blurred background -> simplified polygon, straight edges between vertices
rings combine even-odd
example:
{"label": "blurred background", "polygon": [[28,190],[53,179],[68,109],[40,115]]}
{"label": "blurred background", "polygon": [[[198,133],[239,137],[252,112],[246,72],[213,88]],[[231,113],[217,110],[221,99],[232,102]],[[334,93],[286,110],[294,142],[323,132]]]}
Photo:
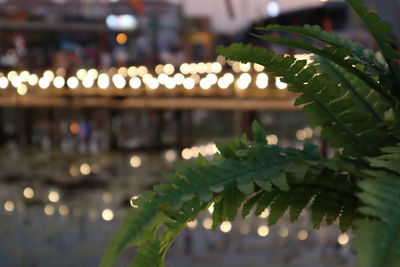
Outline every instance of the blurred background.
{"label": "blurred background", "polygon": [[[333,153],[319,135],[321,130],[307,125],[307,116],[301,114],[293,105],[296,95],[286,90],[287,85],[271,75],[262,66],[228,61],[216,55],[215,47],[236,42],[249,42],[272,49],[279,53],[308,58],[303,52],[268,44],[252,39],[249,34],[255,27],[276,23],[287,25],[315,24],[375,49],[373,40],[343,1],[312,0],[13,0],[0,0],[0,266],[97,266],[106,247],[128,209],[134,208],[129,201],[164,180],[162,174],[171,171],[173,162],[192,160],[201,154],[210,159],[217,151],[213,140],[224,140],[250,132],[251,122],[256,118],[268,132],[267,139],[270,144],[301,147],[304,140],[311,139],[321,146],[321,154],[326,156]],[[269,210],[259,217],[254,216],[231,223],[225,222],[215,233],[211,232],[210,212],[203,214],[187,228],[171,249],[167,257],[167,266],[354,266],[354,256],[349,247],[351,232],[340,234],[336,226],[326,226],[313,230],[306,211],[294,225],[286,217],[270,229],[266,225]],[[400,38],[400,0],[367,0],[365,4],[394,25],[393,35]],[[120,265],[126,264],[135,252],[129,250],[121,260]]]}

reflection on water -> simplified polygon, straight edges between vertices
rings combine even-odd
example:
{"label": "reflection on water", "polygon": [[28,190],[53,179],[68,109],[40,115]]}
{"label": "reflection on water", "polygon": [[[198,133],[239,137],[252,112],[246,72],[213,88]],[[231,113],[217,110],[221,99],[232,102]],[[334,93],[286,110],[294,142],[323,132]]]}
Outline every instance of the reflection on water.
{"label": "reflection on water", "polygon": [[[16,158],[3,155],[1,159],[1,181],[0,190],[1,206],[0,228],[2,239],[0,246],[0,258],[3,266],[97,266],[106,247],[128,209],[135,207],[133,202],[142,192],[163,181],[162,173],[171,170],[172,163],[180,156],[188,159],[202,154],[209,157],[217,151],[212,144],[204,144],[177,151],[172,149],[156,154],[143,153],[82,155],[54,152],[26,153]],[[270,210],[265,210],[259,217],[251,216],[243,220],[239,219],[233,223],[225,222],[213,233],[211,229],[211,208],[194,221],[190,222],[187,228],[172,247],[167,257],[168,266],[267,266],[337,266],[354,266],[354,257],[348,245],[351,237],[347,234],[340,234],[336,227],[323,227],[318,230],[313,230],[306,213],[302,215],[297,223],[292,225],[286,217],[275,226],[267,227],[267,220]],[[135,251],[128,251],[121,261],[122,265],[127,263]]]}

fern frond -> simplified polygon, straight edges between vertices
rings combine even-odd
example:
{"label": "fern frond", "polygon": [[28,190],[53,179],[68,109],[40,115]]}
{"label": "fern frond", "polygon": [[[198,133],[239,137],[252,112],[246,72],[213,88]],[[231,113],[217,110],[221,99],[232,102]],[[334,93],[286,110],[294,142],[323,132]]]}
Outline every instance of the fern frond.
{"label": "fern frond", "polygon": [[400,146],[386,148],[382,151],[389,152],[377,158],[369,159],[369,162],[378,169],[365,171],[369,178],[359,182],[359,186],[363,191],[357,195],[364,204],[359,211],[370,217],[369,219],[357,220],[355,226],[357,236],[354,242],[354,246],[358,256],[358,266],[369,267],[379,266],[392,267],[396,267],[400,266],[400,199]]}
{"label": "fern frond", "polygon": [[253,34],[253,36],[265,41],[272,43],[279,44],[285,46],[303,50],[325,58],[340,66],[351,73],[355,75],[368,84],[371,88],[375,90],[379,93],[388,101],[394,105],[396,104],[396,101],[390,93],[391,88],[387,88],[382,85],[372,78],[371,76],[357,68],[358,61],[353,58],[351,53],[348,53],[348,51],[342,48],[338,47],[327,46],[322,48],[318,48],[303,39],[299,38],[292,39],[288,38],[278,38],[271,36],[261,35],[257,35]]}
{"label": "fern frond", "polygon": [[359,109],[360,100],[359,95],[349,94],[345,87],[339,85],[326,74],[321,74],[317,67],[306,65],[305,61],[296,59],[289,56],[278,56],[274,53],[264,48],[241,44],[234,44],[229,47],[223,48],[218,48],[217,52],[231,59],[246,62],[252,62],[260,64],[266,67],[268,71],[277,76],[284,76],[283,81],[290,84],[289,90],[303,94],[296,100],[296,105],[305,105],[302,111],[311,114],[310,124],[325,126],[322,132],[322,136],[327,139],[331,140],[331,145],[336,148],[344,148],[344,154],[353,156],[368,155],[377,155],[381,144],[370,142],[377,139],[385,143],[390,143],[386,135],[381,135],[382,132],[375,131],[377,122],[365,120],[365,111]]}
{"label": "fern frond", "polygon": [[361,64],[365,65],[366,67],[365,71],[372,76],[382,76],[386,74],[388,70],[386,64],[378,60],[376,54],[372,49],[368,49],[358,42],[352,42],[351,40],[341,37],[335,33],[322,30],[320,26],[316,25],[312,26],[307,24],[301,27],[293,26],[273,25],[269,25],[265,27],[260,27],[256,29],[260,30],[273,31],[287,32],[299,35],[313,39],[329,45],[338,49],[343,49],[354,60],[356,60]]}
{"label": "fern frond", "polygon": [[315,198],[311,206],[314,227],[318,227],[324,219],[328,224],[339,218],[342,230],[347,229],[356,214],[357,200],[354,195],[356,179],[349,175],[339,173],[318,163],[325,161],[319,156],[317,147],[307,142],[302,150],[268,145],[265,139],[266,135],[258,124],[253,125],[255,140],[250,142],[245,137],[233,140],[230,144],[219,144],[220,154],[211,163],[202,158],[192,163],[181,163],[176,165],[177,173],[167,175],[170,184],[156,186],[153,192],[144,194],[143,198],[135,201],[138,208],[132,211],[104,257],[101,266],[111,266],[117,257],[129,246],[140,246],[132,266],[160,266],[167,250],[177,235],[185,227],[186,223],[193,220],[210,205],[214,203],[213,222],[214,228],[226,220],[234,220],[239,209],[243,206],[243,215],[248,214],[253,206],[256,206],[256,215],[260,213],[270,206],[271,212],[269,223],[274,224],[289,208],[292,221],[296,219],[304,208]]}
{"label": "fern frond", "polygon": [[373,36],[385,59],[388,65],[391,74],[386,80],[387,83],[392,84],[393,93],[399,97],[400,93],[398,89],[400,86],[400,65],[395,61],[400,59],[400,55],[392,46],[397,43],[393,38],[388,35],[392,28],[390,24],[382,20],[380,16],[375,13],[371,12],[364,7],[363,1],[359,0],[346,0],[346,1],[358,15],[365,24]]}

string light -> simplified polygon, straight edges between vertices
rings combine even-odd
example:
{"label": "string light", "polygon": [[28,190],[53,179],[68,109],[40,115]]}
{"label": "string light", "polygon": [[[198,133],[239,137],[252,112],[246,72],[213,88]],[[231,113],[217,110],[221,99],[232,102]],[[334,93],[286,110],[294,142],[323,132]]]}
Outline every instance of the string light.
{"label": "string light", "polygon": [[65,216],[67,216],[69,213],[69,208],[65,205],[61,205],[58,210],[60,215]]}
{"label": "string light", "polygon": [[14,211],[15,207],[14,203],[13,202],[9,200],[10,201],[6,201],[4,204],[4,210],[8,212],[10,212]]}
{"label": "string light", "polygon": [[308,232],[305,230],[300,230],[297,235],[298,239],[303,241],[307,239],[308,237]]}
{"label": "string light", "polygon": [[21,85],[17,87],[17,93],[22,96],[27,94],[28,89],[26,85],[25,84],[21,84]]}
{"label": "string light", "polygon": [[34,196],[34,190],[32,188],[28,187],[24,189],[23,192],[23,196],[28,199],[32,199]]}
{"label": "string light", "polygon": [[268,226],[264,225],[262,225],[258,227],[257,232],[259,236],[264,237],[268,235],[269,234],[269,230]]}
{"label": "string light", "polygon": [[136,200],[140,198],[138,196],[134,196],[130,199],[130,203],[131,207],[135,208],[139,208],[138,207],[135,203]]}
{"label": "string light", "polygon": [[281,228],[280,228],[278,233],[281,238],[286,238],[289,234],[289,232],[288,228],[284,227],[283,227]]}
{"label": "string light", "polygon": [[202,224],[205,229],[209,229],[208,230],[212,228],[212,223],[213,223],[211,218],[207,218],[203,220]]}
{"label": "string light", "polygon": [[347,244],[349,241],[349,236],[345,233],[341,234],[338,237],[338,243],[343,246]]}
{"label": "string light", "polygon": [[79,80],[75,77],[74,76],[67,79],[67,86],[71,89],[75,89],[77,88],[79,84]]}
{"label": "string light", "polygon": [[130,79],[129,84],[132,89],[139,89],[141,87],[142,83],[141,79],[137,77],[134,77]]}
{"label": "string light", "polygon": [[8,87],[9,83],[8,79],[5,77],[0,77],[0,88],[2,89],[6,89]]}
{"label": "string light", "polygon": [[141,166],[142,162],[140,157],[138,156],[132,156],[130,160],[130,164],[133,168],[137,168]]}
{"label": "string light", "polygon": [[65,79],[63,78],[64,77],[58,76],[53,80],[53,85],[57,88],[59,89],[65,86]]}
{"label": "string light", "polygon": [[45,205],[44,209],[44,213],[49,216],[53,215],[55,211],[54,207],[52,205],[46,204],[48,205]]}
{"label": "string light", "polygon": [[111,221],[114,217],[114,214],[112,210],[110,209],[104,209],[102,212],[102,216],[103,220],[107,221]]}
{"label": "string light", "polygon": [[197,223],[198,224],[196,219],[187,223],[187,227],[191,229],[195,229],[197,227]]}
{"label": "string light", "polygon": [[108,75],[105,73],[103,73],[99,75],[97,81],[98,86],[102,89],[105,89],[109,87],[110,83],[110,79]]}
{"label": "string light", "polygon": [[60,199],[59,193],[56,191],[51,191],[50,193],[49,191],[48,198],[50,202],[57,203]]}
{"label": "string light", "polygon": [[91,168],[89,164],[85,163],[83,163],[82,165],[81,163],[80,170],[81,174],[85,175],[89,175],[91,172]]}
{"label": "string light", "polygon": [[224,221],[220,226],[220,230],[225,233],[229,233],[230,232],[232,228],[232,224],[230,222],[226,221]]}
{"label": "string light", "polygon": [[279,90],[283,90],[287,88],[288,86],[287,84],[281,81],[281,78],[276,78],[276,86]]}

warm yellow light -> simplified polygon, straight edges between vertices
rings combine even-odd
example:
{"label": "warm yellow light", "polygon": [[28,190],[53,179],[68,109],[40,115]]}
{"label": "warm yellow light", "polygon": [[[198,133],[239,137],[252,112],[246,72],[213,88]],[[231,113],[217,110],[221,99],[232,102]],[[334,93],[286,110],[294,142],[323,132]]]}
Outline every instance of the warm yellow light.
{"label": "warm yellow light", "polygon": [[94,79],[88,76],[86,77],[82,80],[82,84],[85,88],[89,88],[93,87],[94,83]]}
{"label": "warm yellow light", "polygon": [[218,79],[217,75],[213,73],[209,73],[208,75],[207,73],[206,79],[208,80],[211,85],[213,85],[217,84],[218,80]]}
{"label": "warm yellow light", "polygon": [[266,138],[268,144],[271,145],[277,145],[279,140],[277,136],[275,135],[268,135]]}
{"label": "warm yellow light", "polygon": [[211,84],[207,78],[202,78],[204,79],[201,79],[200,83],[200,87],[204,90],[209,90],[211,88]]}
{"label": "warm yellow light", "polygon": [[298,130],[296,133],[296,138],[300,141],[304,141],[307,137],[307,136],[304,130]]}
{"label": "warm yellow light", "polygon": [[87,70],[83,69],[79,69],[76,73],[76,77],[80,80],[83,80],[88,74]]}
{"label": "warm yellow light", "polygon": [[67,216],[69,213],[69,208],[65,205],[61,205],[58,210],[60,215],[65,216]]}
{"label": "warm yellow light", "polygon": [[298,239],[301,240],[306,240],[308,237],[308,232],[305,230],[300,230],[297,235]]}
{"label": "warm yellow light", "polygon": [[43,78],[45,78],[47,80],[52,81],[54,79],[55,75],[53,72],[54,71],[48,70],[46,70],[43,74]]}
{"label": "warm yellow light", "polygon": [[23,194],[25,198],[30,199],[34,197],[34,190],[32,188],[28,187],[23,190]]}
{"label": "warm yellow light", "polygon": [[80,127],[78,123],[76,122],[74,122],[70,124],[70,131],[71,133],[76,135],[77,134],[80,132]]}
{"label": "warm yellow light", "polygon": [[91,168],[89,164],[85,163],[83,163],[82,165],[81,163],[80,170],[81,174],[85,175],[89,175],[91,172]]}
{"label": "warm yellow light", "polygon": [[115,87],[119,89],[121,89],[125,87],[126,85],[126,81],[124,77],[120,74],[115,74],[114,76],[113,74],[112,80],[114,84]]}
{"label": "warm yellow light", "polygon": [[130,164],[133,168],[137,168],[141,166],[142,162],[141,158],[138,156],[132,156],[130,159]]}
{"label": "warm yellow light", "polygon": [[64,77],[58,76],[53,80],[53,85],[57,88],[59,89],[65,86],[65,79],[63,78]]}
{"label": "warm yellow light", "polygon": [[164,73],[160,73],[162,74],[158,75],[158,78],[157,78],[160,84],[165,85],[167,82],[169,78],[170,77],[166,74]]}
{"label": "warm yellow light", "polygon": [[38,84],[41,89],[48,89],[50,85],[50,80],[45,77],[43,77],[39,79]]}
{"label": "warm yellow light", "polygon": [[167,89],[171,89],[170,90],[175,88],[176,87],[176,83],[174,78],[168,78],[165,84],[165,86]]}
{"label": "warm yellow light", "polygon": [[281,81],[281,78],[276,78],[276,86],[279,90],[283,90],[287,88],[288,86],[287,84]]}
{"label": "warm yellow light", "polygon": [[105,204],[109,204],[112,203],[113,197],[112,199],[112,194],[109,192],[104,192],[102,195],[102,200]]}
{"label": "warm yellow light", "polygon": [[159,87],[159,82],[157,78],[150,78],[147,84],[150,89],[155,90]]}
{"label": "warm yellow light", "polygon": [[120,67],[118,70],[118,74],[122,75],[124,78],[128,76],[128,69],[125,67]]}
{"label": "warm yellow light", "polygon": [[212,228],[212,224],[213,222],[211,218],[207,218],[203,220],[202,224],[205,229],[210,229]]}
{"label": "warm yellow light", "polygon": [[222,77],[218,80],[218,84],[219,88],[223,89],[227,89],[229,86],[230,85],[227,79],[225,78],[227,77]]}
{"label": "warm yellow light", "polygon": [[20,76],[20,77],[23,82],[27,82],[29,78],[30,73],[27,71],[25,70],[21,72],[19,76]]}
{"label": "warm yellow light", "polygon": [[270,211],[268,208],[264,210],[259,216],[261,218],[267,218],[269,216],[270,212]]}
{"label": "warm yellow light", "polygon": [[265,67],[259,64],[255,63],[254,66],[253,65],[255,71],[260,72],[264,71],[265,69]]}
{"label": "warm yellow light", "polygon": [[265,73],[260,73],[257,75],[256,82],[256,86],[261,89],[266,89],[268,87],[269,81],[268,75]]}
{"label": "warm yellow light", "polygon": [[259,236],[264,237],[268,235],[269,233],[269,227],[265,225],[262,225],[258,227],[257,232]]}
{"label": "warm yellow light", "polygon": [[131,77],[136,77],[138,74],[138,69],[134,66],[132,66],[128,68],[128,75]]}
{"label": "warm yellow light", "polygon": [[214,209],[214,204],[212,204],[208,207],[208,211],[211,215],[213,213]]}
{"label": "warm yellow light", "polygon": [[132,196],[131,200],[130,198],[130,203],[131,207],[136,208],[138,208],[138,205],[135,204],[135,201],[140,198],[137,196]]}
{"label": "warm yellow light", "polygon": [[56,71],[56,75],[59,76],[65,77],[66,73],[66,70],[63,68],[58,68]]}
{"label": "warm yellow light", "polygon": [[175,74],[173,78],[174,78],[176,84],[178,85],[182,85],[184,81],[185,77],[183,74],[179,73],[178,73],[176,74]]}
{"label": "warm yellow light", "polygon": [[114,217],[114,214],[112,210],[108,209],[104,209],[102,212],[102,216],[103,220],[107,221],[111,221]]}
{"label": "warm yellow light", "polygon": [[48,198],[50,202],[57,203],[60,199],[59,193],[56,191],[51,191],[50,193],[49,191]]}
{"label": "warm yellow light", "polygon": [[341,234],[338,237],[338,243],[343,246],[347,244],[349,241],[349,236],[345,233]]}
{"label": "warm yellow light", "polygon": [[139,89],[141,87],[142,83],[141,79],[137,77],[134,77],[130,79],[129,84],[132,89]]}
{"label": "warm yellow light", "polygon": [[230,232],[232,228],[232,224],[230,222],[226,221],[224,222],[220,225],[220,227],[221,231],[225,233],[226,233]]}
{"label": "warm yellow light", "polygon": [[8,80],[10,80],[10,81],[14,78],[18,76],[18,73],[17,72],[13,70],[14,71],[10,71],[7,75]]}
{"label": "warm yellow light", "polygon": [[312,138],[313,136],[313,130],[309,127],[308,127],[303,130],[305,134],[307,139]]}
{"label": "warm yellow light", "polygon": [[142,76],[148,73],[148,71],[147,67],[143,66],[141,66],[137,68],[137,74],[142,77],[144,77]]}
{"label": "warm yellow light", "polygon": [[54,207],[52,205],[46,204],[48,205],[45,205],[44,209],[44,213],[49,216],[53,215],[55,211]]}
{"label": "warm yellow light", "polygon": [[196,68],[196,72],[197,72],[201,74],[206,73],[207,71],[207,65],[203,62],[201,62],[197,64]]}
{"label": "warm yellow light", "polygon": [[187,223],[187,227],[191,229],[195,229],[196,228],[198,223],[197,224],[197,220],[192,220],[194,221],[191,221]]}
{"label": "warm yellow light", "polygon": [[89,77],[94,80],[95,79],[99,76],[97,75],[99,75],[97,70],[92,68],[93,69],[89,69],[87,75]]}
{"label": "warm yellow light", "polygon": [[279,236],[282,238],[286,238],[289,234],[289,232],[288,228],[284,227],[282,227],[281,229],[280,227],[278,234],[279,232]]}
{"label": "warm yellow light", "polygon": [[183,74],[189,74],[190,72],[190,65],[186,63],[182,63],[184,64],[181,64],[180,68],[180,72]]}
{"label": "warm yellow light", "polygon": [[105,89],[109,87],[110,83],[110,79],[108,75],[105,73],[103,73],[99,75],[97,81],[98,86],[102,89]]}
{"label": "warm yellow light", "polygon": [[166,151],[164,156],[166,160],[167,161],[171,163],[172,162],[176,160],[177,156],[177,154],[175,150],[171,149]]}
{"label": "warm yellow light", "polygon": [[175,67],[171,64],[166,64],[163,68],[163,70],[166,74],[171,75],[175,72]]}
{"label": "warm yellow light", "polygon": [[243,72],[249,72],[251,69],[251,63],[240,63],[240,70]]}
{"label": "warm yellow light", "polygon": [[194,88],[195,86],[195,82],[193,78],[185,78],[185,79],[183,83],[184,88],[188,90],[190,90]]}
{"label": "warm yellow light", "polygon": [[222,65],[218,62],[214,62],[214,64],[213,62],[211,66],[211,70],[213,73],[217,73],[217,74],[221,72],[222,70]]}
{"label": "warm yellow light", "polygon": [[72,165],[69,170],[70,175],[74,177],[75,177],[79,176],[79,168],[76,166]]}
{"label": "warm yellow light", "polygon": [[185,148],[182,152],[181,154],[183,159],[187,160],[191,159],[193,155],[192,154],[192,150],[189,148]]}
{"label": "warm yellow light", "polygon": [[0,77],[0,88],[2,89],[6,89],[8,87],[9,83],[8,79],[5,77]]}
{"label": "warm yellow light", "polygon": [[38,82],[39,79],[37,75],[35,74],[31,74],[28,79],[28,84],[32,86],[36,86]]}
{"label": "warm yellow light", "polygon": [[28,89],[26,85],[25,84],[21,84],[21,85],[17,87],[17,93],[22,96],[27,94]]}
{"label": "warm yellow light", "polygon": [[116,39],[117,43],[121,45],[125,44],[128,40],[128,36],[124,33],[119,33],[118,35],[117,33]]}
{"label": "warm yellow light", "polygon": [[11,80],[10,80],[13,87],[17,88],[22,85],[22,79],[18,76],[13,77]]}
{"label": "warm yellow light", "polygon": [[68,77],[67,84],[70,89],[75,89],[77,88],[79,84],[79,80],[75,77],[70,77],[69,79]]}
{"label": "warm yellow light", "polygon": [[6,201],[4,204],[4,210],[8,212],[10,212],[14,211],[15,207],[14,203],[11,201]]}

